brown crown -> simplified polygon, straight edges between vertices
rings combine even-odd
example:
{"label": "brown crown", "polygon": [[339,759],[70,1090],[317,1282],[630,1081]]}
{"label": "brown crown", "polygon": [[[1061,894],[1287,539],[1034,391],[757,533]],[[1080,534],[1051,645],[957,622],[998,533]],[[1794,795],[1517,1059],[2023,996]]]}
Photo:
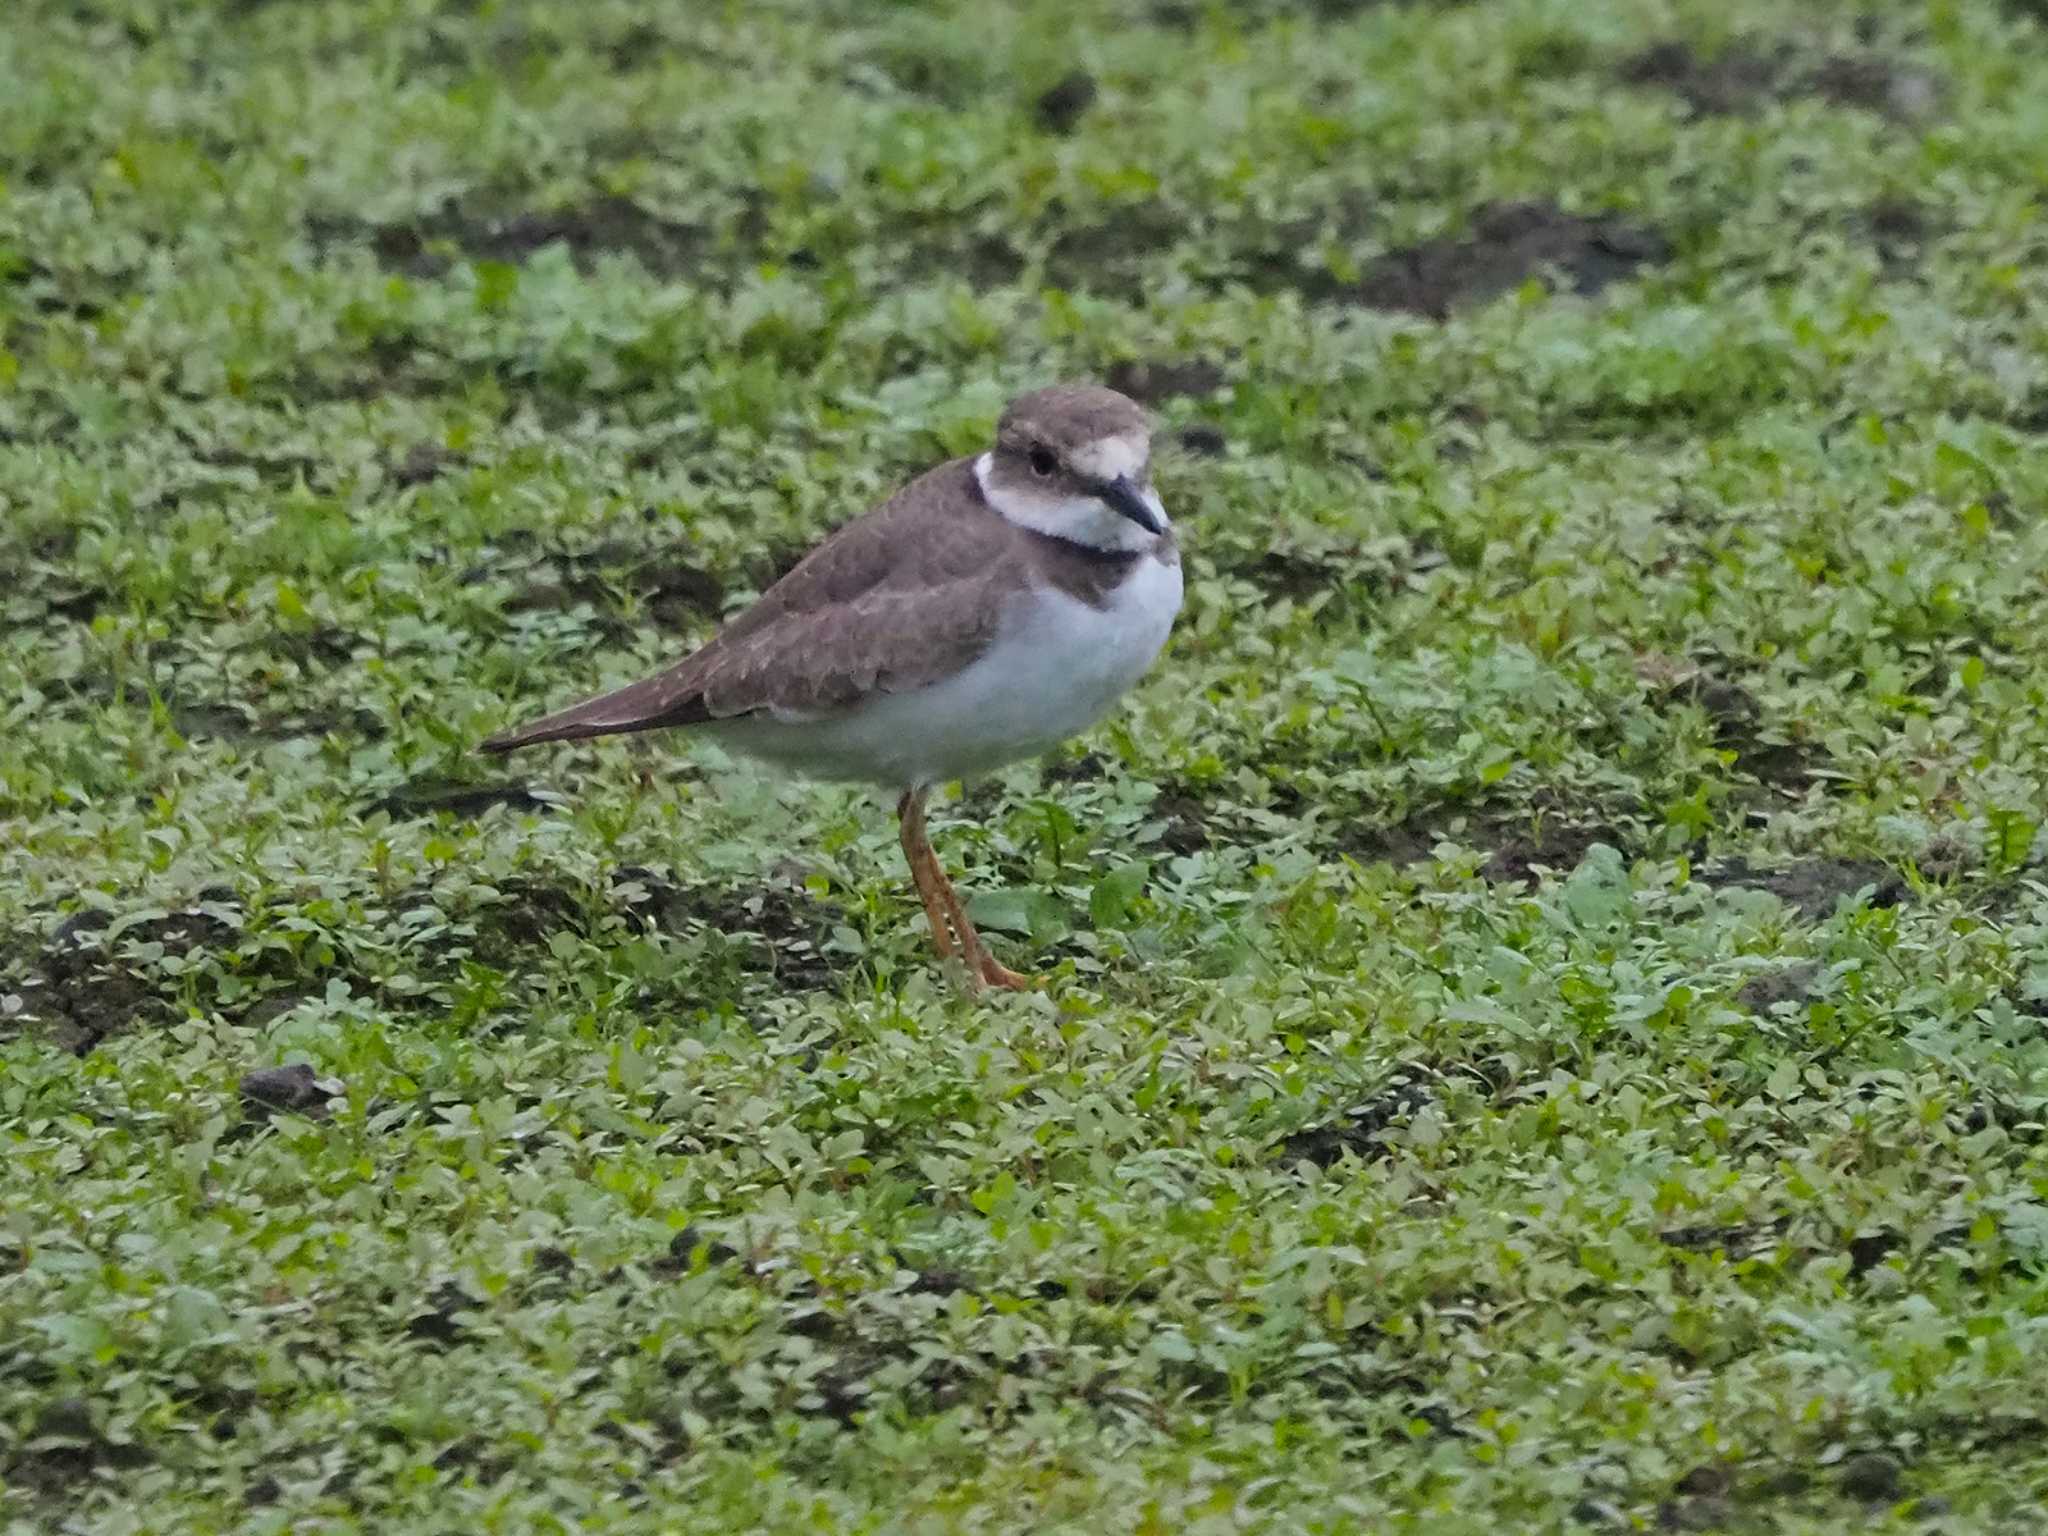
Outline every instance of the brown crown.
{"label": "brown crown", "polygon": [[1132,434],[1142,437],[1148,432],[1144,411],[1124,394],[1099,386],[1065,383],[1020,395],[1006,408],[998,424],[997,441],[1002,446],[1021,448],[1037,442],[1062,452],[1110,437]]}

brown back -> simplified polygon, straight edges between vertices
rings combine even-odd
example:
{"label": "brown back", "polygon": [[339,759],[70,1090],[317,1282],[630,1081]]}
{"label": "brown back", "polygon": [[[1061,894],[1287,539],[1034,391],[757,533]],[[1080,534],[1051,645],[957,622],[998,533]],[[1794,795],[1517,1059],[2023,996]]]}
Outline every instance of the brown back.
{"label": "brown back", "polygon": [[1016,528],[985,504],[968,458],[931,469],[873,511],[839,529],[697,652],[656,675],[489,739],[482,749],[496,752],[538,742],[695,724],[763,712],[800,716],[830,714],[875,691],[908,691],[948,676],[981,655],[995,635],[1006,601],[1022,581],[1037,577],[1099,606],[1139,556],[1095,551]]}

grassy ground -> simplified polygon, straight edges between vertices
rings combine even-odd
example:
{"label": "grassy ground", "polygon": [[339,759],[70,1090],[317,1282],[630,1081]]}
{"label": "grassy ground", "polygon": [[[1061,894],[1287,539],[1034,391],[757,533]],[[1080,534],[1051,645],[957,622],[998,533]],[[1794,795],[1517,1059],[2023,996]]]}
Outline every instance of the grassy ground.
{"label": "grassy ground", "polygon": [[[1515,0],[1494,4],[629,5],[620,0],[16,0],[0,37],[0,1516],[9,1532],[2037,1530],[2048,1485],[2048,838],[2037,838],[2048,744],[2048,22],[2037,3]],[[775,783],[680,737],[573,747],[487,764],[469,746],[497,725],[674,657],[826,529],[932,458],[976,446],[1011,390],[1074,375],[1115,380],[1156,407],[1190,564],[1190,604],[1162,666],[1116,722],[940,812],[938,835],[1009,961],[1049,971],[1047,993],[968,1005],[930,965],[887,813],[852,793]]]}

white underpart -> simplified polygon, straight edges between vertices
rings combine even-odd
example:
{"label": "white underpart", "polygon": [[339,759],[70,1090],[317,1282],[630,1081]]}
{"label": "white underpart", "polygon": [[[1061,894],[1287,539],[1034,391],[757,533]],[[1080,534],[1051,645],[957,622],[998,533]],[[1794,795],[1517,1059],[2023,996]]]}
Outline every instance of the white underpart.
{"label": "white underpart", "polygon": [[915,691],[877,695],[845,714],[802,721],[753,719],[711,727],[731,747],[815,777],[864,782],[895,790],[977,776],[1004,764],[1038,755],[1092,725],[1142,676],[1164,645],[1182,600],[1182,574],[1177,558],[1140,560],[1101,609],[1052,588],[1031,588],[1014,597],[987,652],[954,676]]}
{"label": "white underpart", "polygon": [[[985,453],[975,461],[975,476],[989,505],[1013,525],[1100,549],[1133,552],[1150,550],[1159,539],[1094,496],[1078,496],[1020,486],[1002,486],[991,481],[992,455]],[[1164,529],[1170,524],[1157,493],[1147,485],[1142,495]],[[1119,437],[1088,446],[1084,453],[1128,443]],[[1079,453],[1069,458],[1079,464]]]}

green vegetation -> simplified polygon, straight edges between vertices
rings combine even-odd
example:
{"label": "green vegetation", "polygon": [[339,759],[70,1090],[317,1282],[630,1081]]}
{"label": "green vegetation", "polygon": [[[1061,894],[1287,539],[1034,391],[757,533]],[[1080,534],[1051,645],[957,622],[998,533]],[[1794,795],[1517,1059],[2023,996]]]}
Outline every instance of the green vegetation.
{"label": "green vegetation", "polygon": [[[1501,0],[1497,3],[632,4],[615,0],[15,0],[0,38],[0,1529],[23,1532],[2036,1531],[2048,1489],[2048,799],[2048,18],[2026,0]],[[1189,546],[1190,604],[1162,666],[1114,723],[937,811],[939,843],[1010,962],[1048,972],[1045,993],[968,1004],[929,962],[887,808],[847,791],[778,783],[679,735],[477,759],[488,730],[675,657],[818,535],[933,458],[976,446],[1009,392],[1062,377],[1109,378],[1157,408],[1164,489]]]}

